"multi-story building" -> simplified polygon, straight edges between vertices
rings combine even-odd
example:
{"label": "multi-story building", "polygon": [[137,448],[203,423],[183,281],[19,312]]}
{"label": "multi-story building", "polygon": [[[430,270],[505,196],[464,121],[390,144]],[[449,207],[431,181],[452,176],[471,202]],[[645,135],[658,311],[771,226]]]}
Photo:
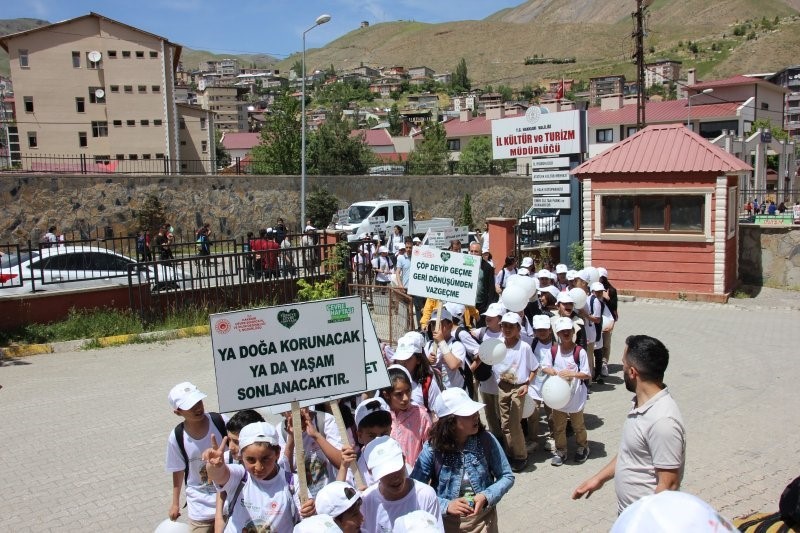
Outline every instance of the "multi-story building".
{"label": "multi-story building", "polygon": [[[181,144],[178,131],[180,121],[187,109],[176,104],[174,95],[175,75],[182,48],[166,39],[95,13],[1,37],[0,44],[9,55],[11,76],[14,81],[22,168],[30,171],[40,154],[63,156],[107,164],[112,160],[135,160],[167,159],[164,168],[169,172],[180,172],[183,154],[203,142],[214,143],[213,131],[209,128],[193,132],[196,136]],[[213,172],[213,150],[203,167],[203,172]],[[56,160],[48,160],[48,168],[53,169],[60,163]],[[125,168],[136,167],[134,163],[126,163]]]}
{"label": "multi-story building", "polygon": [[222,131],[244,132],[248,131],[247,118],[247,103],[239,100],[238,93],[238,89],[234,87],[228,87],[206,86],[203,91],[199,91],[197,97],[199,105],[204,109],[211,111],[215,116],[214,121],[217,128]]}
{"label": "multi-story building", "polygon": [[678,61],[665,59],[651,63],[645,64],[645,87],[648,88],[654,85],[661,85],[665,83],[674,82],[680,79],[682,62]]}
{"label": "multi-story building", "polygon": [[783,125],[784,129],[788,131],[790,137],[796,140],[800,140],[800,66],[790,66],[776,73],[767,80],[788,90],[785,96],[785,111]]}
{"label": "multi-story building", "polygon": [[595,104],[599,103],[599,99],[604,96],[614,94],[622,94],[624,89],[625,81],[624,75],[611,75],[607,76],[593,77],[589,80],[589,100],[591,104]]}

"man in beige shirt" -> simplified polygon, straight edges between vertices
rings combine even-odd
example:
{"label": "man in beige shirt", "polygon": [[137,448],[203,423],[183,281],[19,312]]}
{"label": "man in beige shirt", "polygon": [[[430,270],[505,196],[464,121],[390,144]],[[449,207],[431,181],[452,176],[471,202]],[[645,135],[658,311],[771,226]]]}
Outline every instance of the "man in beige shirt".
{"label": "man in beige shirt", "polygon": [[665,346],[657,339],[644,335],[634,335],[627,338],[622,361],[626,388],[635,394],[633,406],[626,419],[618,453],[602,470],[578,486],[573,493],[572,498],[589,497],[594,491],[598,490],[610,479],[614,478],[619,512],[643,496],[667,490],[678,490],[683,476],[685,461],[686,443],[685,430],[680,411],[663,382],[664,373],[668,365],[669,353]]}

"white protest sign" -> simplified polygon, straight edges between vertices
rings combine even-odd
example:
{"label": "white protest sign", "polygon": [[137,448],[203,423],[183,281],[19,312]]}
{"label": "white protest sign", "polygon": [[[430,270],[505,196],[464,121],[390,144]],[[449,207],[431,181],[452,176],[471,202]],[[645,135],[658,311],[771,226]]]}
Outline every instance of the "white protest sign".
{"label": "white protest sign", "polygon": [[793,217],[795,221],[800,219],[800,205],[797,205],[797,204],[792,207],[793,211]]}
{"label": "white protest sign", "polygon": [[445,248],[447,243],[445,235],[443,231],[434,231],[429,229],[423,238],[422,243],[429,246],[439,248]]}
{"label": "white protest sign", "polygon": [[[355,393],[378,390],[390,386],[390,381],[381,349],[379,340],[367,304],[362,303],[362,314],[364,325],[365,357],[366,388]],[[318,399],[300,401],[300,407],[305,407],[324,402],[335,400],[352,395],[354,393],[349,393]],[[279,414],[291,410],[291,403],[269,406],[270,413]]]}
{"label": "white protest sign", "polygon": [[377,216],[373,217],[369,217],[370,233],[377,234],[381,232],[384,232],[386,228],[385,217],[381,216]]}
{"label": "white protest sign", "polygon": [[438,249],[428,246],[418,246],[413,248],[408,293],[415,296],[434,298],[442,301],[460,303],[466,305],[475,305],[481,257],[472,255]]}
{"label": "white protest sign", "polygon": [[347,225],[349,222],[349,213],[347,209],[342,209],[337,211],[337,216],[338,224],[341,225]]}
{"label": "white protest sign", "polygon": [[447,248],[453,240],[459,240],[463,245],[467,245],[469,241],[469,226],[460,226],[458,227],[448,227],[435,231],[429,229],[423,240],[423,244],[435,248]]}
{"label": "white protest sign", "polygon": [[225,412],[363,391],[366,386],[366,374],[352,370],[364,368],[364,330],[361,299],[357,296],[210,315],[211,336],[219,409]]}

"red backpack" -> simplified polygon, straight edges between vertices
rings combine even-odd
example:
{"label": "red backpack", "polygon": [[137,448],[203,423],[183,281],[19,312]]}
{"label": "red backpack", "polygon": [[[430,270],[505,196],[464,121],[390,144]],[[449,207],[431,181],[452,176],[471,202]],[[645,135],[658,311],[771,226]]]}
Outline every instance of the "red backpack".
{"label": "red backpack", "polygon": [[[576,343],[573,352],[573,358],[575,363],[578,367],[580,369],[579,357],[582,347]],[[553,343],[550,350],[551,352],[551,363],[554,367],[555,363],[555,358],[558,352],[559,346],[555,343]]]}

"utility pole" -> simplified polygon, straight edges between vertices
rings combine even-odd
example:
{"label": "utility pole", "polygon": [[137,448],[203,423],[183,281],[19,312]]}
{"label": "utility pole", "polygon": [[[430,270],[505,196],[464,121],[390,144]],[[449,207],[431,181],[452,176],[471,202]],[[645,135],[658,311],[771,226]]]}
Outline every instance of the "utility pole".
{"label": "utility pole", "polygon": [[635,29],[632,35],[634,37],[636,50],[635,55],[637,70],[637,130],[641,130],[646,126],[645,109],[645,89],[644,85],[645,81],[644,52],[644,13],[646,8],[653,0],[636,0],[637,6],[637,11],[631,14],[635,22]]}

